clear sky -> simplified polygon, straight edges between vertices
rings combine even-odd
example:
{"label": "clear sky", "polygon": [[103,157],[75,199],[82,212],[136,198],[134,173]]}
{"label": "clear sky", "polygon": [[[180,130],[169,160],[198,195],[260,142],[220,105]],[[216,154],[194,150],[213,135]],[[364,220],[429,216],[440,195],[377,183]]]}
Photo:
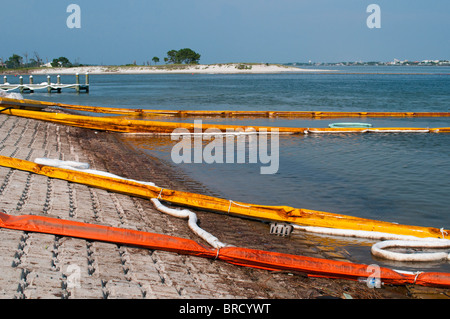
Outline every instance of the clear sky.
{"label": "clear sky", "polygon": [[[0,13],[0,28],[1,32],[0,57],[6,59],[14,53],[21,55],[27,52],[30,58],[35,50],[46,61],[61,56],[87,64],[121,64],[134,63],[141,64],[157,56],[162,60],[170,49],[190,48],[201,54],[200,63],[255,62],[281,63],[292,62],[387,61],[391,61],[395,58],[402,60],[450,59],[450,0],[262,0],[110,0],[29,0],[11,1],[1,0]],[[366,11],[368,4],[378,4],[381,9],[381,28],[368,28],[366,21],[369,15]],[[71,3],[79,5],[81,9],[81,28],[68,29],[66,21],[70,14],[66,10]]]}

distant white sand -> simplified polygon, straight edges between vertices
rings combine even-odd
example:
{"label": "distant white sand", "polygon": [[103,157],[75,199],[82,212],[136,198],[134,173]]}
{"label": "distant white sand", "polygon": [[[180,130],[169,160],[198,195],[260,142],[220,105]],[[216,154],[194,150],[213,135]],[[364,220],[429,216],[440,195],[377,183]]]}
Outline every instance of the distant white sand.
{"label": "distant white sand", "polygon": [[89,66],[66,68],[44,68],[31,72],[34,74],[83,74],[87,73],[94,74],[155,74],[178,73],[227,74],[262,74],[296,72],[325,72],[329,70],[308,69],[304,69],[276,64],[232,63],[225,64],[197,65],[171,65],[149,66]]}

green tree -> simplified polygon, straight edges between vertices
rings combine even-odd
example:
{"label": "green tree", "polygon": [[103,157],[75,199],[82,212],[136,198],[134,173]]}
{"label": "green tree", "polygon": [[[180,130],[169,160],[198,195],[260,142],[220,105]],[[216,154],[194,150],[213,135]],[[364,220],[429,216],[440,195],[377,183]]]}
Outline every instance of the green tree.
{"label": "green tree", "polygon": [[183,48],[185,49],[180,49],[177,53],[177,55],[181,61],[187,64],[198,64],[198,63],[200,59],[200,54],[199,54],[192,50],[188,48]]}
{"label": "green tree", "polygon": [[12,69],[21,67],[23,60],[24,59],[20,56],[16,54],[13,54],[5,63],[7,68],[12,68]]}
{"label": "green tree", "polygon": [[185,49],[175,50],[171,50],[167,52],[167,60],[169,63],[182,64],[180,63],[193,64],[198,64],[198,63],[200,59],[200,54],[199,54],[192,50],[188,48],[183,48]]}
{"label": "green tree", "polygon": [[178,60],[177,53],[179,51],[174,50],[171,50],[167,52],[167,58],[169,63],[177,63],[175,64],[182,63]]}
{"label": "green tree", "polygon": [[155,56],[155,57],[152,58],[152,60],[155,64],[159,62],[161,60],[159,58]]}
{"label": "green tree", "polygon": [[59,60],[55,58],[56,59],[53,59],[52,63],[51,61],[51,66],[54,67],[60,67]]}
{"label": "green tree", "polygon": [[52,67],[71,67],[72,65],[72,63],[65,57],[60,57],[56,59],[55,57],[51,63]]}

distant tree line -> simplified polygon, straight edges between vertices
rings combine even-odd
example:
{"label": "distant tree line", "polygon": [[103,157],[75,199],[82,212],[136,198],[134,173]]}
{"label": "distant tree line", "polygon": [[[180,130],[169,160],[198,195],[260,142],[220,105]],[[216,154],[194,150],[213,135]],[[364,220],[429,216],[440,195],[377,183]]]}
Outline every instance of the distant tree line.
{"label": "distant tree line", "polygon": [[200,59],[200,54],[199,54],[192,50],[188,48],[183,48],[185,49],[175,50],[171,50],[167,52],[167,58],[166,62],[170,63],[179,64],[185,63],[186,64],[198,64]]}
{"label": "distant tree line", "polygon": [[[5,61],[0,57],[0,68],[4,68],[13,69],[21,68],[40,67],[44,65],[44,63],[42,59],[37,52],[34,52],[32,57],[29,59],[28,53],[24,53],[23,56],[16,54],[14,54]],[[81,65],[78,63],[72,63],[65,57],[60,57],[52,60],[51,65],[53,67],[69,67]]]}
{"label": "distant tree line", "polygon": [[[167,52],[167,57],[163,58],[165,63],[180,64],[198,64],[201,56],[200,54],[188,48],[183,48],[185,49],[175,50],[171,50]],[[152,58],[152,60],[155,64],[159,62],[161,60],[156,56]],[[149,64],[147,61],[147,65]]]}
{"label": "distant tree line", "polygon": [[26,52],[23,57],[17,54],[14,54],[5,61],[1,57],[0,60],[0,67],[11,69],[21,68],[28,67],[38,67],[42,65],[42,60],[37,52],[35,52],[33,57],[29,60],[28,59],[29,56]]}

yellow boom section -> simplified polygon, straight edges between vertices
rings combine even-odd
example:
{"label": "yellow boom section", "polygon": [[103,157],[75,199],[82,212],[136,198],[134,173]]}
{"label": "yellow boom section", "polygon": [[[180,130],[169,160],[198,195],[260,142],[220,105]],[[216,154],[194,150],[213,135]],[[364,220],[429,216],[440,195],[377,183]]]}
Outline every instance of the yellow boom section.
{"label": "yellow boom section", "polygon": [[405,128],[401,127],[383,128],[322,128],[290,127],[254,126],[249,126],[221,124],[199,124],[183,122],[172,122],[152,121],[114,117],[91,116],[42,111],[45,107],[44,102],[37,102],[34,107],[30,104],[21,104],[20,100],[12,100],[15,102],[9,102],[4,99],[0,98],[0,102],[5,106],[1,113],[17,116],[52,122],[72,126],[107,131],[127,133],[172,134],[175,129],[183,129],[187,132],[202,132],[213,129],[217,132],[219,130],[225,133],[227,129],[236,132],[254,131],[257,132],[276,132],[282,134],[330,133],[364,133],[368,132],[381,133],[401,132],[412,133],[416,132],[421,133],[443,133],[450,132],[450,127],[434,128]]}
{"label": "yellow boom section", "polygon": [[0,104],[7,106],[12,106],[26,108],[34,108],[59,107],[67,109],[97,113],[125,115],[150,116],[191,117],[266,117],[270,118],[274,117],[297,118],[333,118],[356,117],[450,117],[450,112],[367,112],[363,111],[355,112],[346,111],[342,112],[326,111],[250,111],[228,110],[219,111],[205,110],[153,110],[126,108],[103,107],[93,106],[75,105],[62,103],[30,100],[28,99],[18,100],[6,98],[0,98]]}

